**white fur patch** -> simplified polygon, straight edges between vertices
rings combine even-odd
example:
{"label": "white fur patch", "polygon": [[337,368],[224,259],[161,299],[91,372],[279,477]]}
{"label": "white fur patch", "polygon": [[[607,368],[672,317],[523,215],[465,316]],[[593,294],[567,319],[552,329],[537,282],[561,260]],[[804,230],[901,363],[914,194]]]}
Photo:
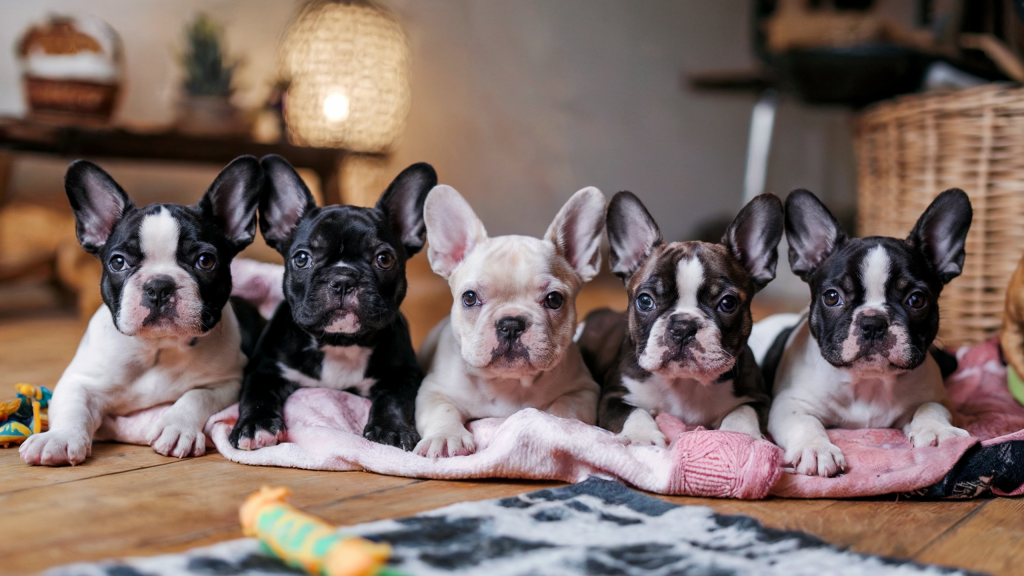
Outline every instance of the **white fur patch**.
{"label": "white fur patch", "polygon": [[329,333],[333,333],[352,334],[358,332],[360,328],[360,323],[357,315],[351,312],[345,312],[339,315],[336,315],[335,319],[326,327],[325,331]]}
{"label": "white fur patch", "polygon": [[728,382],[708,384],[692,379],[666,377],[654,372],[651,376],[641,381],[623,375],[622,383],[630,391],[623,399],[629,404],[645,410],[655,415],[665,412],[676,417],[688,425],[718,428],[725,417],[738,407],[752,400],[748,397],[734,397],[732,384]]}
{"label": "white fur patch", "polygon": [[374,349],[352,345],[354,346],[324,346],[319,349],[324,353],[320,379],[318,380],[282,363],[277,364],[284,378],[302,387],[321,388],[328,388],[338,390],[357,389],[361,395],[365,396],[371,387],[376,383],[376,379],[365,377],[366,369]]}
{"label": "white fur patch", "polygon": [[139,232],[140,245],[143,252],[146,265],[155,267],[161,265],[177,266],[176,254],[179,240],[179,224],[171,215],[169,211],[161,209],[156,213],[145,217],[141,224]]}
{"label": "white fur patch", "polygon": [[865,298],[864,307],[883,307],[886,302],[886,287],[890,274],[890,257],[883,246],[877,246],[870,250],[861,265],[861,275],[865,290]]}
{"label": "white fur patch", "polygon": [[641,408],[632,411],[624,422],[622,430],[617,437],[624,443],[639,446],[652,446],[665,447],[668,443],[666,438],[649,412]]}
{"label": "white fur patch", "polygon": [[677,265],[677,288],[679,297],[677,302],[676,311],[698,310],[698,292],[704,281],[704,268],[697,256],[686,259],[681,259]]}

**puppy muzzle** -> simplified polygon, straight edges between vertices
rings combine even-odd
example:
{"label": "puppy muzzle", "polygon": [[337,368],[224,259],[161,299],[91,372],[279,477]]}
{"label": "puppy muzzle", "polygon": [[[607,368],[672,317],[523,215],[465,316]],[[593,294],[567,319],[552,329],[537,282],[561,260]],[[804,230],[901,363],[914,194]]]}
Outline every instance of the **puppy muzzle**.
{"label": "puppy muzzle", "polygon": [[162,319],[170,319],[178,316],[176,306],[178,288],[173,278],[169,276],[157,276],[150,279],[143,284],[141,305],[150,310],[149,316],[143,321],[143,325],[150,325]]}
{"label": "puppy muzzle", "polygon": [[893,322],[886,312],[870,309],[858,312],[841,347],[841,364],[856,368],[871,368],[886,371],[899,371],[912,369],[922,361],[921,354],[917,354],[909,341],[907,328],[901,324]]}
{"label": "puppy muzzle", "polygon": [[126,287],[116,321],[117,328],[126,334],[148,338],[153,337],[198,335],[202,332],[202,304],[195,286],[183,284],[183,279],[163,273],[132,279]]}
{"label": "puppy muzzle", "polygon": [[721,347],[720,336],[716,327],[705,319],[686,313],[675,313],[662,321],[661,326],[651,333],[646,348],[639,358],[640,366],[644,369],[674,377],[696,378],[701,381],[709,380],[731,369],[735,358]]}
{"label": "puppy muzzle", "polygon": [[530,356],[528,348],[523,344],[521,338],[529,327],[528,319],[523,316],[505,316],[495,321],[495,327],[497,346],[492,350],[491,365],[503,367],[530,366]]}

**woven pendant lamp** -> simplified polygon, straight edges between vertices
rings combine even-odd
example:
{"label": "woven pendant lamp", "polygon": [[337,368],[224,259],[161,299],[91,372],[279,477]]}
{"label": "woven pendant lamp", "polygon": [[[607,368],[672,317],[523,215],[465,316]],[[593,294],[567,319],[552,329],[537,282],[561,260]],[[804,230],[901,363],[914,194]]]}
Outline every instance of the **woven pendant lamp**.
{"label": "woven pendant lamp", "polygon": [[403,130],[410,104],[409,72],[410,52],[407,38],[400,24],[389,11],[367,0],[314,0],[302,7],[283,38],[280,50],[283,76],[290,81],[285,104],[285,118],[291,143],[316,147],[334,147],[369,153],[386,151],[394,145]]}

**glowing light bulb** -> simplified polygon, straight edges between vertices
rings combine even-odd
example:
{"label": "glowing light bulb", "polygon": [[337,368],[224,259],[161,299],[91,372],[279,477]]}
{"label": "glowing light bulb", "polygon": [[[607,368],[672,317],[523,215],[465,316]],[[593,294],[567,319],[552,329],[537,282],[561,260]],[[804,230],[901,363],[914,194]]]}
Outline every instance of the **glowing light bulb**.
{"label": "glowing light bulb", "polygon": [[345,120],[349,114],[349,100],[343,93],[332,93],[325,98],[323,105],[323,111],[324,115],[328,121],[335,122]]}

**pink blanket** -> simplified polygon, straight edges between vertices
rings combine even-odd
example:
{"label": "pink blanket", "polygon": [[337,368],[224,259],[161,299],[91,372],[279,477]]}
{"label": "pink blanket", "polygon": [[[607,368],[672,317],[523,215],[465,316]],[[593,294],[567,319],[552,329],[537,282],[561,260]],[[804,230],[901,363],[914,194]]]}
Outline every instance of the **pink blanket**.
{"label": "pink blanket", "polygon": [[[913,491],[933,484],[943,478],[971,446],[1024,439],[1024,409],[1010,396],[1006,383],[1006,372],[999,358],[998,339],[958,351],[960,369],[946,381],[957,423],[971,432],[972,438],[954,438],[938,447],[914,448],[899,430],[829,430],[830,439],[843,450],[850,469],[835,478],[795,475],[782,470],[780,450],[768,441],[756,441],[742,434],[688,428],[677,419],[662,414],[657,422],[672,444],[667,448],[623,446],[607,431],[530,409],[504,419],[484,419],[470,424],[478,450],[474,455],[433,460],[365,440],[360,436],[368,414],[368,400],[347,393],[323,389],[301,389],[287,400],[284,416],[288,430],[287,443],[250,452],[233,449],[227,439],[237,416],[237,404],[212,417],[205,429],[209,441],[228,459],[245,464],[342,471],[365,470],[390,475],[445,479],[490,478],[542,479],[578,482],[592,475],[618,479],[643,490],[664,494],[758,499],[771,494],[788,497],[817,498],[861,497]],[[97,438],[144,444],[145,432],[166,407],[159,407],[132,416],[107,419]],[[238,269],[232,265],[240,295],[246,295],[247,274],[258,276],[266,271],[258,268]],[[266,299],[281,298],[272,286],[256,286],[266,295],[253,298],[264,309],[272,310]],[[1024,493],[1020,487],[1012,495]]]}
{"label": "pink blanket", "polygon": [[[795,475],[782,471],[780,451],[767,441],[755,441],[742,434],[688,428],[676,419],[662,414],[657,421],[671,441],[669,448],[621,446],[608,431],[529,409],[505,419],[484,419],[470,424],[479,451],[469,456],[433,460],[365,440],[360,434],[367,417],[369,401],[347,393],[324,389],[301,389],[290,397],[285,408],[288,442],[251,452],[233,449],[227,439],[237,416],[237,404],[212,417],[205,428],[208,439],[224,457],[239,463],[337,471],[364,470],[390,475],[446,479],[489,478],[519,478],[578,482],[592,475],[616,479],[655,493],[757,499],[771,494],[788,497],[817,498],[859,497],[913,491],[939,481],[971,446],[981,441],[985,444],[1024,439],[1024,410],[1008,393],[996,339],[975,347],[960,350],[961,369],[947,380],[955,412],[974,437],[950,440],[939,447],[913,448],[901,432],[894,430],[829,430],[830,438],[844,451],[850,470],[834,478]],[[144,445],[145,432],[166,407],[160,407],[125,417],[108,418],[97,437]]]}

